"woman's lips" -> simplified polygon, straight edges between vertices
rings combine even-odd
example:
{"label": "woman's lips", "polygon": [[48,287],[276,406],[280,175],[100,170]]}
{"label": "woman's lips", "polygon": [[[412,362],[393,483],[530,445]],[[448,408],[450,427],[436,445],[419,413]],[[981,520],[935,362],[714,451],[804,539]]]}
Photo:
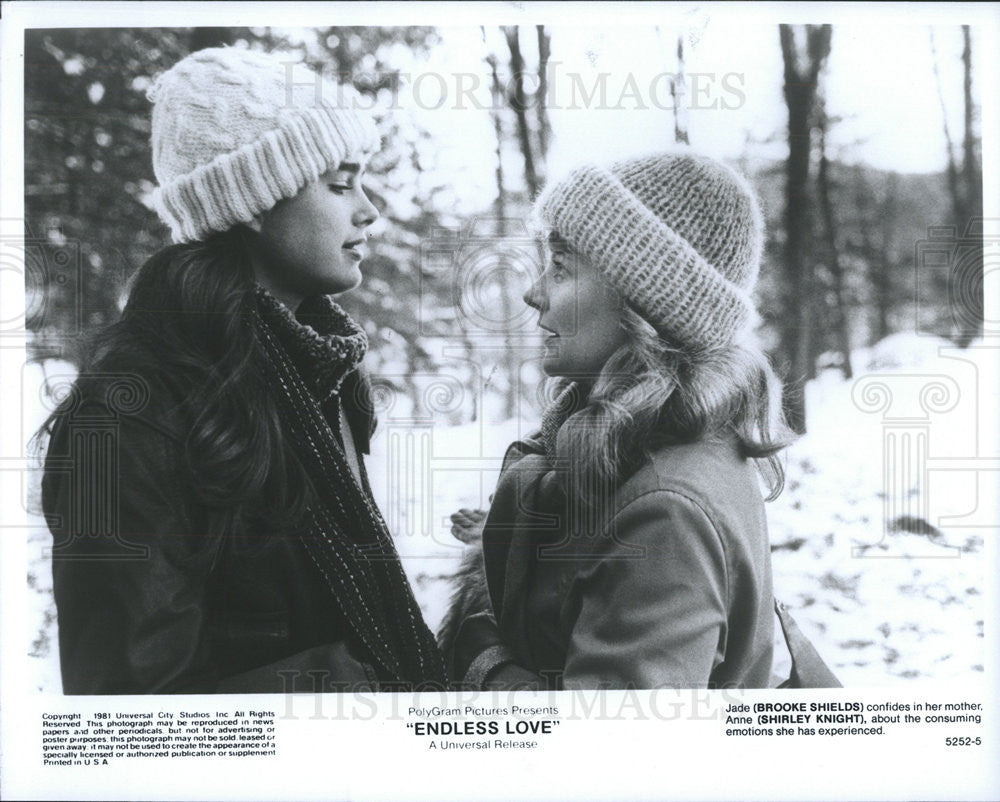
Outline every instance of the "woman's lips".
{"label": "woman's lips", "polygon": [[545,349],[547,356],[553,356],[557,353],[559,346],[558,341],[560,336],[553,331],[539,324],[539,329],[541,330],[543,337],[542,343]]}
{"label": "woman's lips", "polygon": [[357,240],[345,243],[342,247],[348,254],[360,261],[364,256],[364,240]]}

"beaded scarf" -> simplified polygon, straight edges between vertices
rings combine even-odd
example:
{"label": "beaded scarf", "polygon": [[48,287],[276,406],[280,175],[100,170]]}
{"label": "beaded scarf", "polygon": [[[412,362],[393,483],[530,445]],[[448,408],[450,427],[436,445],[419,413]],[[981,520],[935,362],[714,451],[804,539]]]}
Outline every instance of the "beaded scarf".
{"label": "beaded scarf", "polygon": [[329,587],[351,629],[382,669],[379,673],[405,689],[429,684],[442,688],[446,680],[444,665],[433,636],[423,620],[385,522],[373,499],[363,464],[360,483],[353,475],[342,441],[338,414],[323,414],[349,374],[358,369],[368,347],[365,332],[328,296],[306,300],[296,316],[263,289],[258,289],[254,326],[266,357],[265,374],[276,398],[285,433],[317,492],[309,508],[304,526],[297,527],[304,546]]}

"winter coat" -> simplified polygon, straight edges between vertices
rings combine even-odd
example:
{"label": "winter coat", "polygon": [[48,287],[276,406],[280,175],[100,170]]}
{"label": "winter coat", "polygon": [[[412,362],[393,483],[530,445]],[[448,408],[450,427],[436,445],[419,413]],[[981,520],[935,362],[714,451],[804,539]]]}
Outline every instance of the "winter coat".
{"label": "winter coat", "polygon": [[[250,527],[242,532],[243,546],[236,548],[232,538],[220,537],[210,511],[193,502],[183,466],[183,447],[188,410],[167,388],[124,368],[88,384],[77,404],[56,420],[48,446],[41,501],[54,538],[53,576],[64,692],[68,694],[267,692],[332,690],[339,683],[372,685],[378,678],[366,654],[356,645],[331,592],[298,539],[289,532]],[[355,407],[346,409],[359,450],[367,452],[368,418]],[[342,398],[352,400],[357,373],[347,378]],[[338,415],[334,405],[327,417]]]}
{"label": "winter coat", "polygon": [[484,530],[483,545],[487,582],[500,638],[513,657],[513,663],[493,672],[488,687],[623,688],[767,687],[772,663],[773,613],[770,556],[763,502],[754,469],[731,440],[664,446],[589,514],[573,512],[539,441],[528,440],[510,447]]}

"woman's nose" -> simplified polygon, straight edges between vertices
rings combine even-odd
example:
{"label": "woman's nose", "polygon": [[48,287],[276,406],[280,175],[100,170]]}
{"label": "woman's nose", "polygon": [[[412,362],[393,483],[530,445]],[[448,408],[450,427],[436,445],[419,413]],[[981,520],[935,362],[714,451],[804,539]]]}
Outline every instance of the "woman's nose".
{"label": "woman's nose", "polygon": [[380,216],[378,209],[372,202],[364,191],[361,189],[359,203],[352,217],[352,222],[359,228],[366,228],[374,223]]}
{"label": "woman's nose", "polygon": [[542,281],[542,277],[538,277],[531,285],[523,296],[524,303],[530,307],[539,311],[544,311],[545,301]]}

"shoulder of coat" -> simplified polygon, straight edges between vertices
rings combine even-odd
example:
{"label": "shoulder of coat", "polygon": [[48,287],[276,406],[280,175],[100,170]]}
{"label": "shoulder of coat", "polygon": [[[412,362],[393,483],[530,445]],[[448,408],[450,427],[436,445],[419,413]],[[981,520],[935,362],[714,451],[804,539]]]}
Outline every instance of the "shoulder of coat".
{"label": "shoulder of coat", "polygon": [[759,500],[760,492],[752,462],[741,455],[735,442],[724,440],[703,440],[694,443],[666,445],[653,452],[648,460],[619,488],[616,507],[620,510],[641,496],[658,491],[666,491],[689,499],[704,507],[713,507],[722,499],[737,499],[743,496],[755,503]]}
{"label": "shoulder of coat", "polygon": [[162,372],[128,359],[104,359],[97,367],[81,372],[77,377],[63,415],[64,422],[134,422],[177,442],[183,442],[186,435],[186,422],[191,417],[185,406],[185,393],[166,378]]}

